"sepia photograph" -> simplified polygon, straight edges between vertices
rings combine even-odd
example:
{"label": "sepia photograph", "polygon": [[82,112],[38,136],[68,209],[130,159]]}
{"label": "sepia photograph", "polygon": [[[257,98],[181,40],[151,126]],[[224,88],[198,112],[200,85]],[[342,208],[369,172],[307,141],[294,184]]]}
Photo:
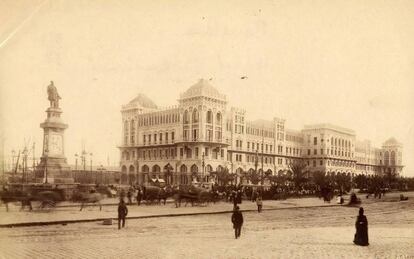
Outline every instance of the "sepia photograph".
{"label": "sepia photograph", "polygon": [[251,258],[387,258],[414,259],[414,0],[227,0],[0,0],[0,258]]}

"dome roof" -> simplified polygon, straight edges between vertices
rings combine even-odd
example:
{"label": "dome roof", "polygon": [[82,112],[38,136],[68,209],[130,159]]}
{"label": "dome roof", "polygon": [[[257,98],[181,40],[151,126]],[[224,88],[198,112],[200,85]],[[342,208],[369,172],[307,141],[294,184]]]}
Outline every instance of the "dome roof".
{"label": "dome roof", "polygon": [[158,108],[153,101],[143,94],[139,94],[139,95],[129,102],[128,105],[138,105],[144,108],[156,109]]}
{"label": "dome roof", "polygon": [[392,137],[390,138],[383,143],[383,146],[400,146],[401,144],[401,143],[397,141],[394,137]]}
{"label": "dome roof", "polygon": [[209,97],[225,101],[226,97],[222,94],[206,80],[204,79],[200,79],[197,83],[193,85],[180,96],[180,99],[184,99],[203,96]]}

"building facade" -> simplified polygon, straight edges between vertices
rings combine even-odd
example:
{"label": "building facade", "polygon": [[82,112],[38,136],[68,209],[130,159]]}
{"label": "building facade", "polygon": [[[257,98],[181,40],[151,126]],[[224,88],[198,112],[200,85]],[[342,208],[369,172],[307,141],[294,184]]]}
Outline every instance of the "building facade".
{"label": "building facade", "polygon": [[211,180],[211,173],[226,170],[239,176],[255,172],[260,175],[267,174],[273,175],[289,171],[289,165],[296,160],[305,162],[307,172],[323,171],[327,173],[366,174],[378,174],[388,172],[400,174],[402,170],[402,145],[392,138],[386,141],[381,148],[372,147],[369,141],[357,141],[355,131],[330,124],[307,125],[301,130],[292,130],[285,127],[285,120],[280,118],[269,120],[249,120],[244,109],[232,107],[228,110],[226,96],[222,94],[206,80],[202,79],[180,95],[177,106],[162,109],[142,93],[122,107],[123,140],[120,146],[122,182],[137,183],[141,184],[162,179],[168,183],[189,183],[195,179],[207,181]]}

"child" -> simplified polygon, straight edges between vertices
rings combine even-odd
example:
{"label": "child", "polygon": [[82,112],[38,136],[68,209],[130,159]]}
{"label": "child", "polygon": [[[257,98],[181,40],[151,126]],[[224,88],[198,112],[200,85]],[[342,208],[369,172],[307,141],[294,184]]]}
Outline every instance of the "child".
{"label": "child", "polygon": [[262,198],[259,196],[256,200],[258,211],[259,214],[261,212],[263,203],[262,202]]}

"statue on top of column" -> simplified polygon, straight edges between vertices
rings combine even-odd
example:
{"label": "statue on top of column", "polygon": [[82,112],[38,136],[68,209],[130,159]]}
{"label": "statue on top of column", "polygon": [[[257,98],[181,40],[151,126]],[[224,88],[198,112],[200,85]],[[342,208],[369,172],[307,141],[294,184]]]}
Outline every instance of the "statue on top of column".
{"label": "statue on top of column", "polygon": [[50,107],[55,108],[59,108],[59,99],[61,99],[61,98],[58,93],[57,89],[54,85],[53,81],[51,81],[50,85],[47,87],[48,99],[50,102]]}

